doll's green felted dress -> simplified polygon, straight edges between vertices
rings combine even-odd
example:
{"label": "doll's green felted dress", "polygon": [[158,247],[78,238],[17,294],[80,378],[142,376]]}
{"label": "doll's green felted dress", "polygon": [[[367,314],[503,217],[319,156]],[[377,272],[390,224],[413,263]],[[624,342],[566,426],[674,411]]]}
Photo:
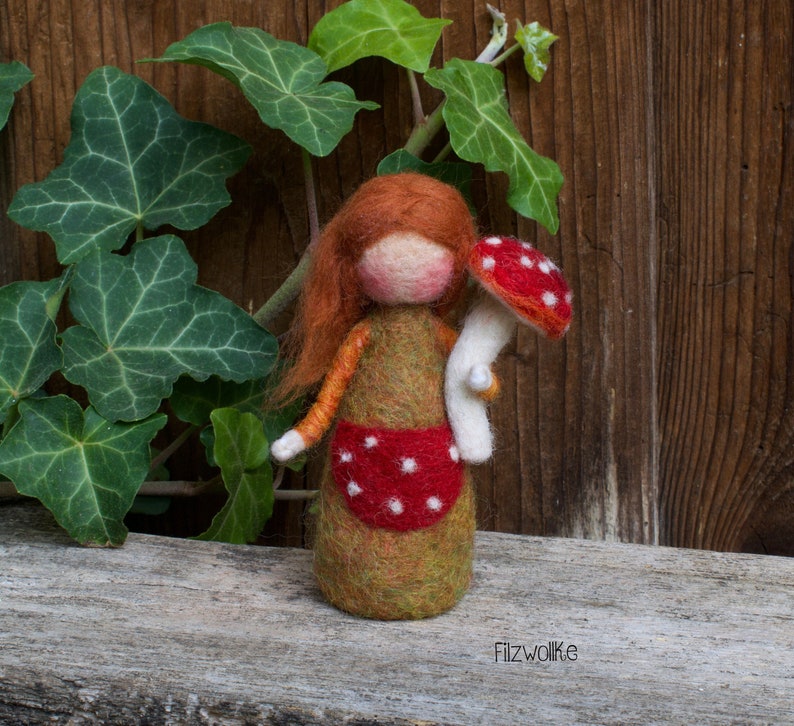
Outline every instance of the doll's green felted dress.
{"label": "doll's green felted dress", "polygon": [[369,337],[339,406],[322,479],[314,542],[314,567],[320,588],[331,604],[356,615],[381,619],[414,619],[438,614],[452,607],[467,590],[471,576],[475,515],[474,496],[470,475],[458,456],[446,419],[443,390],[444,370],[449,348],[449,333],[426,305],[412,306],[377,306],[366,317]]}

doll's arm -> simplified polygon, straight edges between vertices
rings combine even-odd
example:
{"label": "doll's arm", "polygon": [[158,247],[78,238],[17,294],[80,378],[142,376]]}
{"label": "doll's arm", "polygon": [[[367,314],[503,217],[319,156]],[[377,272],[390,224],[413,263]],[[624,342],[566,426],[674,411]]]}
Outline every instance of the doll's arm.
{"label": "doll's arm", "polygon": [[[488,403],[492,402],[499,394],[501,389],[500,382],[497,376],[493,374],[489,366],[484,364],[476,364],[471,367],[466,380],[469,387],[478,397]],[[458,338],[458,333],[438,318],[434,318],[437,335],[449,356]]]}
{"label": "doll's arm", "polygon": [[334,417],[340,401],[356,369],[359,360],[370,338],[370,325],[368,321],[362,321],[350,333],[336,354],[330,370],[325,379],[316,400],[303,420],[274,442],[271,447],[271,453],[276,460],[282,462],[287,461],[318,442],[329,427]]}

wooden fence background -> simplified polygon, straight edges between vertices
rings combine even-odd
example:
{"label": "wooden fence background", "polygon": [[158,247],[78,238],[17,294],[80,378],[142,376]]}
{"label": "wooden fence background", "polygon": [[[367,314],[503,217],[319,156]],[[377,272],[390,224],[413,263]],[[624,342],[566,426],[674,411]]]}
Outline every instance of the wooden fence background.
{"label": "wooden fence background", "polygon": [[[522,332],[499,365],[505,391],[492,412],[500,447],[493,461],[477,470],[481,527],[500,531],[610,539],[701,548],[794,554],[794,449],[792,276],[794,231],[794,123],[792,114],[794,13],[790,0],[589,0],[505,0],[498,5],[510,19],[538,20],[558,35],[550,71],[540,86],[528,79],[517,56],[504,67],[513,118],[534,149],[557,160],[567,178],[560,198],[561,230],[554,238],[513,214],[503,202],[507,179],[478,172],[474,192],[483,230],[515,234],[534,242],[560,262],[575,291],[576,320],[564,344],[548,343]],[[200,231],[182,234],[200,266],[200,281],[255,311],[293,267],[308,240],[300,155],[279,133],[267,130],[236,88],[203,69],[176,65],[135,65],[203,24],[220,20],[263,28],[278,37],[305,43],[315,22],[339,0],[139,0],[6,0],[0,4],[0,61],[23,60],[37,78],[18,95],[8,128],[0,134],[0,282],[54,277],[60,272],[49,238],[17,228],[3,213],[19,185],[43,179],[59,162],[69,138],[69,112],[76,90],[92,68],[113,64],[152,83],[188,118],[210,122],[251,142],[256,155],[230,185],[234,203]],[[404,143],[412,121],[406,77],[387,63],[373,58],[339,73],[362,97],[380,102],[383,112],[361,113],[354,131],[333,155],[316,162],[323,221],[359,183],[373,174],[380,158]],[[454,56],[473,59],[488,41],[490,24],[483,1],[413,0],[423,15],[449,18],[434,64]],[[273,526],[288,543],[300,537],[300,504],[281,505]],[[439,99],[433,88],[422,89],[428,109]]]}

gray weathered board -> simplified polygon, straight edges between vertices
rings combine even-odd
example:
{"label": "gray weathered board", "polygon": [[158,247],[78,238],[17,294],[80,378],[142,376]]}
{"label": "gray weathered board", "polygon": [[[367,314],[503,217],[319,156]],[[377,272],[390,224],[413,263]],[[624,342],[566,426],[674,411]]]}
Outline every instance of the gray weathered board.
{"label": "gray weathered board", "polygon": [[373,622],[346,616],[322,602],[312,580],[309,551],[227,545],[132,534],[123,549],[85,549],[71,543],[44,511],[28,503],[0,506],[0,723],[145,724],[382,724],[422,722],[468,724],[707,722],[794,723],[794,559],[487,533],[477,534],[477,562],[473,587],[460,605],[446,615],[420,622]]}

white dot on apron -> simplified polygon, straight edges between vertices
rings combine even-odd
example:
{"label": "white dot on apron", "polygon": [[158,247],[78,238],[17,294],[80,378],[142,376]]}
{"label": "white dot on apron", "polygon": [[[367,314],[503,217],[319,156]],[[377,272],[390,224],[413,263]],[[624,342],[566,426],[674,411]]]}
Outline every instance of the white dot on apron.
{"label": "white dot on apron", "polygon": [[403,513],[404,507],[402,503],[398,498],[392,498],[387,501],[387,506],[390,512],[395,515],[399,515]]}
{"label": "white dot on apron", "polygon": [[426,504],[427,508],[435,512],[439,511],[442,507],[442,503],[440,499],[436,496],[432,496],[427,499]]}

